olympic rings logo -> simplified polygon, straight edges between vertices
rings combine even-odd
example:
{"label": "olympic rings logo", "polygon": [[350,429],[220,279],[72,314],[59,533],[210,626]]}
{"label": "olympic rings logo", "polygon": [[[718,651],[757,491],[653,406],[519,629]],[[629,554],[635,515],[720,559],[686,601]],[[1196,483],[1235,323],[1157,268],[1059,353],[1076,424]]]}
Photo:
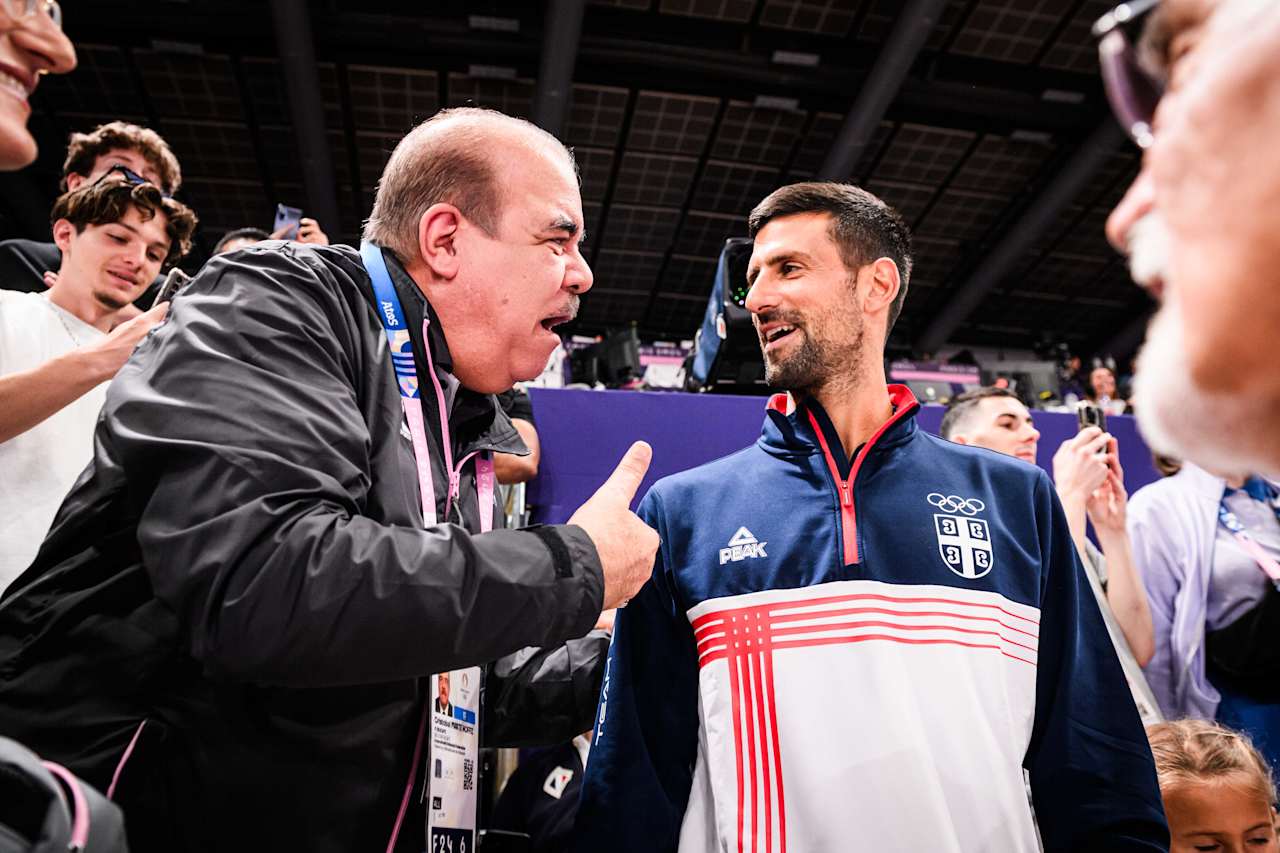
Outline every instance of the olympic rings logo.
{"label": "olympic rings logo", "polygon": [[928,494],[927,499],[929,504],[947,512],[960,512],[970,516],[985,510],[985,503],[978,499],[967,499],[957,496],[946,496],[936,492]]}

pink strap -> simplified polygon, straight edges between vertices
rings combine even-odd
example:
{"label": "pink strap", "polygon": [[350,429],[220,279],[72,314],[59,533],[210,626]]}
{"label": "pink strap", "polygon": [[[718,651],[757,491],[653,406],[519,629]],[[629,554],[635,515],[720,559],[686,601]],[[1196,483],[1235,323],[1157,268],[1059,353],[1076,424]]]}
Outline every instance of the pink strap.
{"label": "pink strap", "polygon": [[403,408],[409,426],[419,482],[424,526],[433,526],[437,522],[433,478],[431,468],[429,450],[422,410],[418,398],[401,397]]}
{"label": "pink strap", "polygon": [[491,531],[493,526],[494,502],[494,465],[490,453],[483,453],[476,458],[476,474],[479,505],[480,524],[482,533]]}
{"label": "pink strap", "polygon": [[86,799],[78,779],[70,772],[60,765],[49,761],[42,761],[43,766],[61,780],[70,792],[72,800],[72,826],[70,844],[70,851],[82,851],[87,846],[89,831],[89,811]]}
{"label": "pink strap", "polygon": [[121,774],[126,764],[130,758],[133,752],[147,721],[145,718],[138,726],[133,735],[114,771],[111,781],[106,793],[107,799],[112,800]]}
{"label": "pink strap", "polygon": [[1242,548],[1253,558],[1259,567],[1274,582],[1280,585],[1280,563],[1273,557],[1255,540],[1242,531],[1233,531],[1233,535]]}

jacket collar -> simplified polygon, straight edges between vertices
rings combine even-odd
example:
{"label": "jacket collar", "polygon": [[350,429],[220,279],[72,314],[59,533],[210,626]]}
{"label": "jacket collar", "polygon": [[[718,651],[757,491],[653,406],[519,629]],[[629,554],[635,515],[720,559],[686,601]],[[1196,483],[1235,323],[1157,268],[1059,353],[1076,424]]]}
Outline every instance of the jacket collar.
{"label": "jacket collar", "polygon": [[[814,399],[807,399],[798,405],[790,394],[778,394],[771,397],[766,407],[767,415],[762,431],[760,443],[765,450],[776,456],[806,456],[821,452],[821,444],[814,429],[814,421],[821,428],[841,471],[847,473],[851,464],[825,410]],[[909,441],[918,429],[915,418],[920,406],[907,386],[892,384],[887,386],[893,413],[864,446],[854,452],[855,458],[865,447],[868,453],[893,449]]]}

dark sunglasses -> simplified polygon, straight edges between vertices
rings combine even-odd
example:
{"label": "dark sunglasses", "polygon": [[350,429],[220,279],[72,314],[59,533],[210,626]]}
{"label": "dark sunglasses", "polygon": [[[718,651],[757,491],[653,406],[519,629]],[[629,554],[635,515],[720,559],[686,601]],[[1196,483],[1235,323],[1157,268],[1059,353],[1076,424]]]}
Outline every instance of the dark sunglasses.
{"label": "dark sunglasses", "polygon": [[1144,27],[1152,12],[1159,4],[1159,0],[1133,0],[1117,6],[1097,20],[1092,28],[1092,34],[1099,42],[1100,67],[1107,98],[1117,119],[1133,141],[1143,150],[1153,143],[1152,123],[1155,111],[1164,89],[1164,79],[1145,68],[1139,59],[1138,49]]}
{"label": "dark sunglasses", "polygon": [[107,179],[116,173],[122,176],[125,182],[133,186],[147,184],[155,186],[163,198],[169,199],[173,196],[146,178],[140,175],[122,164],[116,164],[108,169],[97,181],[100,182]]}

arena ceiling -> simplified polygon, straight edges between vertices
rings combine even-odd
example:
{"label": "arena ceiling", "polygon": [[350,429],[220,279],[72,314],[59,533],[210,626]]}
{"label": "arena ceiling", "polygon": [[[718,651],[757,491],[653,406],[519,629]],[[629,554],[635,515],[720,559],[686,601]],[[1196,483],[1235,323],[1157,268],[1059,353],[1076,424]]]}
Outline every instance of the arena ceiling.
{"label": "arena ceiling", "polygon": [[[578,154],[595,282],[575,329],[586,334],[634,321],[645,338],[689,339],[701,319],[723,239],[745,234],[745,213],[781,183],[832,175],[858,182],[897,207],[913,228],[917,263],[895,343],[930,350],[951,344],[1023,348],[1051,335],[1088,354],[1101,346],[1122,350],[1148,304],[1103,238],[1103,221],[1137,170],[1137,152],[1116,133],[1102,95],[1089,27],[1112,0],[609,0],[530,2],[194,2],[117,3],[67,4],[66,27],[79,49],[80,67],[70,76],[45,78],[32,102],[43,157],[30,171],[4,179],[4,236],[42,236],[67,134],[118,117],[154,126],[170,141],[184,168],[183,198],[201,215],[200,259],[225,229],[270,224],[276,202],[337,211],[323,226],[334,240],[355,241],[387,154],[406,130],[444,105],[478,104],[532,119],[558,90],[569,94],[558,133]],[[290,94],[289,74],[319,83],[311,120]],[[301,53],[276,31],[273,10],[309,39]],[[862,131],[841,133],[852,110]]]}

